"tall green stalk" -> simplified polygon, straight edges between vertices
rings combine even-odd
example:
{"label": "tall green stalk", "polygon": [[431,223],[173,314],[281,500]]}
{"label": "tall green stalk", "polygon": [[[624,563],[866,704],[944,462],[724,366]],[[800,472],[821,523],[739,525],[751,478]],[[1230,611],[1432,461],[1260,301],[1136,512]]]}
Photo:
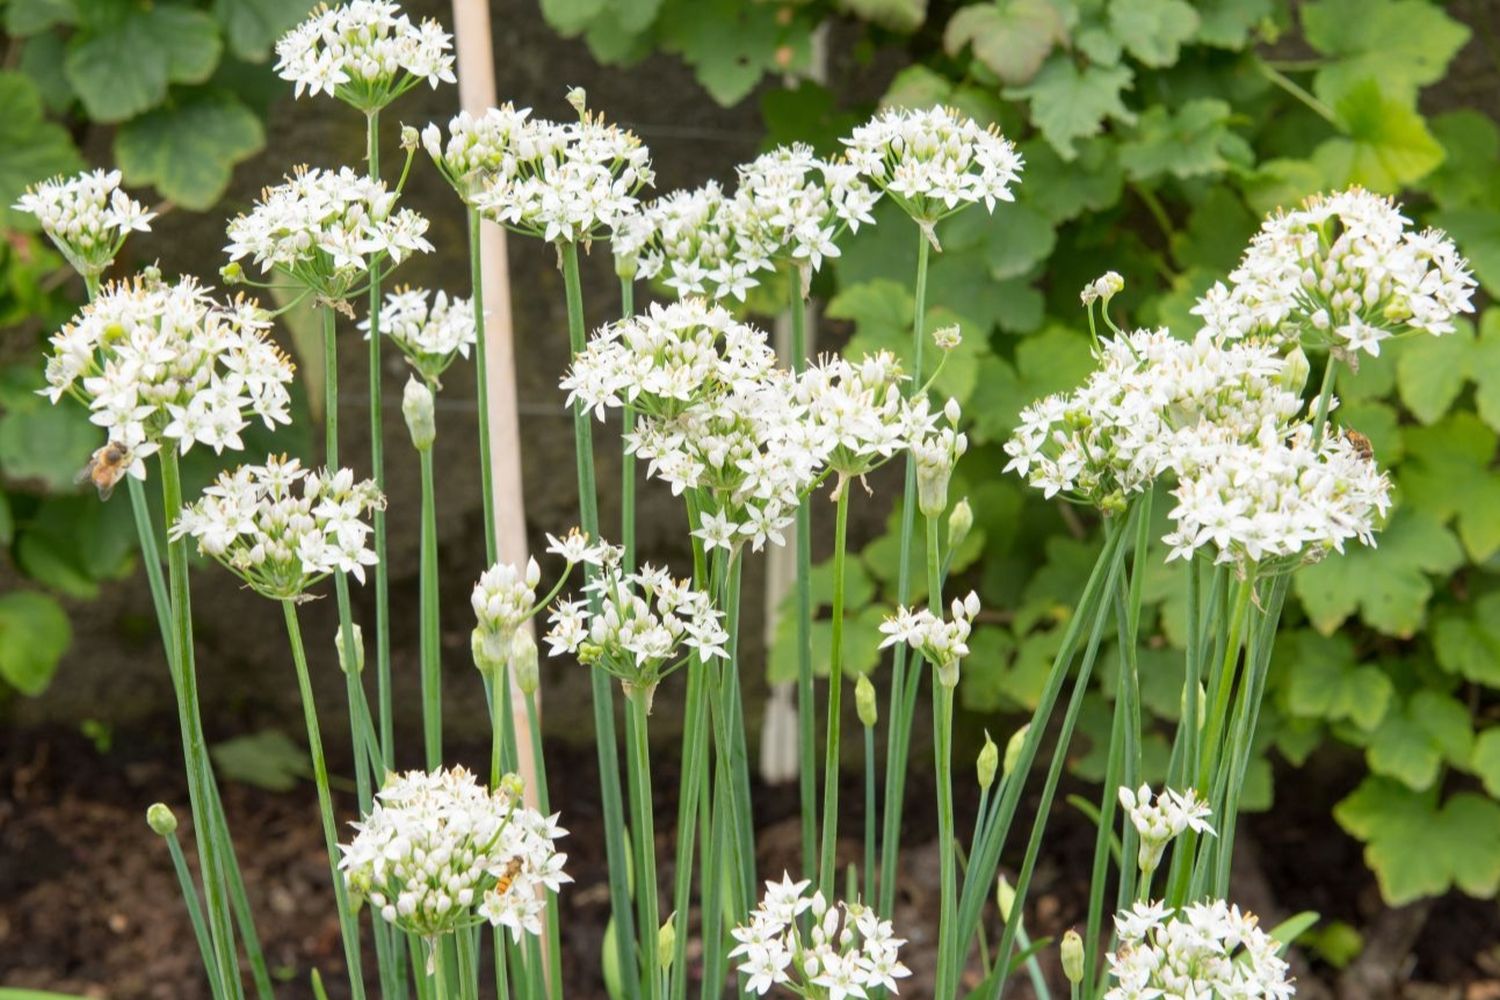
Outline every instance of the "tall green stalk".
{"label": "tall green stalk", "polygon": [[[389,577],[385,512],[379,507],[372,514],[374,548],[377,558],[375,567],[377,702],[380,740],[386,770],[392,768],[394,747],[389,624]],[[385,493],[383,434],[383,407],[380,317],[382,285],[380,261],[372,258],[369,267],[368,319],[369,327],[369,388],[372,478],[381,493]],[[369,175],[377,181],[380,177],[379,134],[379,109],[367,113],[367,154]]]}
{"label": "tall green stalk", "polygon": [[318,718],[295,601],[285,599],[282,604],[303,710],[319,803],[320,814],[338,912],[341,935],[352,995],[359,999],[365,995],[362,971],[357,917],[349,905],[347,890],[339,870],[338,836]]}
{"label": "tall green stalk", "polygon": [[495,519],[495,510],[488,402],[487,357],[483,300],[483,263],[481,259],[481,217],[471,204],[467,210],[472,305],[476,331],[475,360],[482,504],[486,560],[486,565],[493,565],[498,558]]}
{"label": "tall green stalk", "polygon": [[635,863],[636,891],[639,903],[642,945],[640,951],[643,994],[649,998],[659,997],[660,990],[655,932],[661,923],[659,915],[648,726],[651,692],[640,686],[628,691],[626,700],[631,721],[628,731],[630,750],[628,761],[633,818],[632,831],[636,857]]}
{"label": "tall green stalk", "polygon": [[[635,427],[636,417],[634,410],[628,406],[623,408],[621,439],[621,544],[624,550],[623,566],[626,573],[634,572],[636,564],[636,457],[628,448],[628,439]],[[623,275],[620,279],[621,319],[628,320],[634,316],[634,280]]]}
{"label": "tall green stalk", "polygon": [[835,852],[837,840],[839,784],[841,704],[843,676],[842,650],[844,625],[846,543],[849,497],[851,481],[841,474],[837,484],[836,514],[832,571],[833,575],[832,622],[825,760],[824,807],[818,886],[827,899],[835,897]]}
{"label": "tall green stalk", "polygon": [[[798,734],[799,790],[803,871],[812,872],[817,859],[816,724],[817,711],[812,658],[811,541],[810,500],[804,497],[796,510],[794,527],[796,572]],[[790,360],[794,372],[800,375],[807,367],[806,305],[801,293],[801,278],[794,267],[789,274],[791,338]]]}
{"label": "tall green stalk", "polygon": [[[168,531],[168,584],[173,630],[173,653],[168,662],[176,674],[174,684],[178,692],[179,724],[186,762],[191,809],[212,939],[219,964],[219,972],[228,996],[236,998],[243,995],[234,943],[232,919],[226,891],[222,847],[212,816],[212,793],[208,786],[210,771],[198,700],[188,577],[187,538],[171,539]],[[169,527],[183,507],[180,473],[176,448],[170,445],[160,451],[163,509]]]}
{"label": "tall green stalk", "polygon": [[[612,915],[615,921],[619,963],[630,1000],[639,996],[635,973],[637,943],[625,871],[628,862],[624,842],[624,818],[618,762],[618,744],[615,728],[613,687],[607,674],[600,668],[590,668],[591,682]],[[581,529],[592,539],[600,539],[592,433],[588,412],[579,399],[573,409]],[[577,248],[574,243],[566,242],[559,244],[565,282],[571,355],[575,356],[587,346]],[[471,225],[477,242],[477,221]],[[595,594],[592,601],[597,611],[598,598]]]}
{"label": "tall green stalk", "polygon": [[[420,636],[420,669],[422,689],[422,713],[426,764],[429,771],[443,764],[442,737],[441,668],[435,493],[432,449],[420,449],[422,526],[421,531],[419,593],[421,609]],[[499,704],[499,686],[506,682],[500,677],[490,698]]]}
{"label": "tall green stalk", "polygon": [[[906,775],[905,763],[910,747],[911,728],[915,710],[915,689],[922,666],[921,657],[910,657],[906,644],[898,643],[894,651],[890,703],[890,727],[888,735],[879,913],[888,919],[894,904]],[[904,481],[896,600],[898,605],[906,606],[910,593],[911,553],[916,511],[916,475],[914,458],[908,453]],[[913,316],[913,386],[921,386],[925,341],[924,328],[930,245],[927,235],[919,228]]]}
{"label": "tall green stalk", "polygon": [[[688,915],[690,908],[695,842],[703,807],[702,785],[706,779],[709,741],[705,720],[708,710],[707,699],[706,666],[699,655],[693,654],[687,666],[686,705],[682,745],[683,749],[677,815],[673,900],[677,923],[671,974],[671,1000],[682,1000],[686,996],[687,976]],[[690,493],[687,498],[689,517],[689,534],[693,555],[693,586],[700,591],[712,592],[702,540],[691,534],[698,526],[696,503]],[[705,928],[709,926],[706,901],[702,920]],[[703,837],[704,847],[708,847],[709,837]],[[705,929],[704,940],[709,940]]]}
{"label": "tall green stalk", "polygon": [[[940,912],[937,979],[935,997],[953,997],[957,989],[958,967],[956,912],[957,903],[956,846],[952,774],[952,738],[954,689],[937,670],[933,670],[934,743],[939,834],[940,882]],[[926,520],[927,573],[929,593],[928,604],[933,614],[942,615],[942,580],[939,553],[939,519],[929,516]]]}

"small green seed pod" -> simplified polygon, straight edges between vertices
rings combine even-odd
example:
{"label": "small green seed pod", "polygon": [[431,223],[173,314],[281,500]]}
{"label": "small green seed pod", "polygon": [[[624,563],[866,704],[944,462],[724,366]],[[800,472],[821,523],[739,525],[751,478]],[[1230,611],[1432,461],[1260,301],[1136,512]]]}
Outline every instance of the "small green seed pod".
{"label": "small green seed pod", "polygon": [[157,802],[148,807],[146,816],[148,825],[153,832],[159,836],[164,837],[172,836],[178,828],[178,821],[173,811],[165,803]]}

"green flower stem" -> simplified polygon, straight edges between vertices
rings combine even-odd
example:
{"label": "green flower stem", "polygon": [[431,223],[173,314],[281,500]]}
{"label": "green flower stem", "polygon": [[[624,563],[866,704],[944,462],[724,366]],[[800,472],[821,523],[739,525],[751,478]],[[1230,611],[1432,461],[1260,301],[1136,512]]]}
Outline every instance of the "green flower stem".
{"label": "green flower stem", "polygon": [[[422,712],[426,766],[430,770],[441,766],[443,762],[442,741],[441,667],[440,650],[438,576],[434,472],[431,448],[420,451],[422,523],[421,532],[419,593],[421,609],[420,636],[420,669],[422,689]],[[502,680],[490,700],[499,705],[498,687]]]}
{"label": "green flower stem", "polygon": [[212,939],[203,916],[193,875],[187,866],[178,836],[174,831],[166,837],[170,854],[204,968],[209,975],[209,982],[214,1000],[224,1000],[224,985],[214,973],[216,966]]}
{"label": "green flower stem", "polygon": [[[1085,626],[1093,621],[1096,633],[1110,608],[1102,598],[1114,585],[1123,557],[1120,531],[1109,534],[1092,570],[1074,614],[1068,621],[1059,650],[1055,657],[1012,773],[1003,783],[994,816],[972,856],[960,899],[958,944],[961,954],[977,932],[983,908],[993,887],[1001,852],[1020,801],[1022,791],[1083,635]],[[1060,741],[1056,754],[1063,754],[1067,747]],[[1025,899],[1018,893],[1018,906]]]}
{"label": "green flower stem", "polygon": [[[392,768],[394,747],[389,625],[389,577],[385,512],[378,508],[372,514],[374,549],[378,560],[374,568],[376,641],[377,705],[382,758],[386,771]],[[383,407],[380,314],[382,288],[380,260],[372,256],[369,265],[368,320],[369,388],[372,478],[381,493],[385,493],[383,434]],[[380,176],[379,140],[379,109],[367,112],[366,121],[368,172],[377,181]]]}
{"label": "green flower stem", "polygon": [[1324,374],[1316,404],[1315,416],[1312,432],[1312,439],[1315,447],[1321,447],[1321,436],[1326,426],[1336,379],[1338,363],[1330,354],[1326,362]]}
{"label": "green flower stem", "polygon": [[467,210],[472,305],[476,332],[475,354],[476,396],[478,416],[481,488],[486,560],[486,565],[493,565],[498,558],[495,519],[495,508],[490,437],[487,376],[487,354],[483,302],[483,266],[481,258],[481,217],[471,204]]}
{"label": "green flower stem", "polygon": [[[634,572],[636,564],[636,458],[628,448],[627,441],[635,426],[636,416],[632,407],[623,407],[621,442],[621,543],[624,549],[623,567],[626,573]],[[634,315],[634,282],[632,278],[620,277],[621,319],[628,320]]]}
{"label": "green flower stem", "polygon": [[[672,965],[670,969],[672,999],[681,1000],[686,996],[688,974],[686,958],[688,940],[687,923],[690,908],[695,844],[700,810],[702,806],[700,793],[707,771],[705,765],[709,751],[708,731],[704,721],[707,711],[706,667],[699,656],[690,657],[687,669],[686,706],[682,744],[683,750],[678,803],[673,900],[677,923]],[[701,539],[690,534],[699,525],[695,498],[689,492],[687,498],[690,537],[693,553],[693,580],[695,589],[709,590],[707,563]]]}
{"label": "green flower stem", "polygon": [[864,830],[863,899],[870,900],[875,899],[876,839],[876,752],[873,726],[864,726],[863,730],[864,742],[864,793],[865,803]]}
{"label": "green flower stem", "polygon": [[[1016,884],[1015,913],[1022,914],[1039,852],[1043,835],[1076,723],[1082,708],[1104,627],[1111,614],[1112,605],[1102,597],[1113,590],[1121,572],[1123,549],[1117,542],[1116,555],[1111,561],[1111,569],[1096,610],[1090,635],[1076,678],[1072,695],[1066,709],[1038,805],[1037,812]],[[1015,929],[1017,921],[1006,925],[996,952],[996,963],[1001,969],[1009,967],[1015,943]],[[998,999],[1004,995],[1007,980],[1002,976],[995,983],[992,996]],[[1132,511],[1132,517],[1139,516],[1139,508]],[[1024,773],[1018,764],[1018,773]]]}
{"label": "green flower stem", "polygon": [[[544,755],[537,695],[534,691],[526,695],[525,707],[530,731],[532,756],[535,763],[537,784],[535,791],[539,811],[545,816],[551,814],[550,795]],[[562,998],[562,953],[560,943],[560,920],[557,894],[551,894],[547,901],[546,918],[548,977],[547,975],[548,996],[554,1000]]]}
{"label": "green flower stem", "polygon": [[702,1000],[715,1000],[722,997],[727,963],[727,950],[723,928],[724,909],[722,903],[724,872],[728,851],[725,829],[727,824],[726,791],[720,782],[710,786],[705,770],[702,795],[708,817],[705,851],[701,858],[704,891],[701,905],[703,960]]}
{"label": "green flower stem", "polygon": [[[274,993],[246,893],[244,883],[211,768],[206,782],[213,795],[213,822],[215,833],[224,849],[230,899],[260,1000],[272,1000]],[[143,483],[133,477],[126,477],[139,544],[164,648],[170,664],[175,653],[169,595],[161,566],[161,551],[151,519]],[[174,693],[180,698],[181,694],[176,685],[178,674],[173,666],[169,671],[174,684]],[[212,976],[213,963],[205,966]]]}
{"label": "green flower stem", "polygon": [[[635,975],[637,943],[625,871],[624,817],[618,763],[619,748],[615,730],[613,684],[601,668],[590,668],[591,681],[612,914],[616,922],[616,939],[627,998],[634,1000],[640,995]],[[581,528],[592,539],[600,539],[591,424],[582,400],[576,401],[573,410]],[[576,244],[567,242],[559,244],[565,282],[571,355],[575,356],[586,347],[581,282]],[[477,241],[477,220],[470,227]],[[598,609],[597,594],[590,602]]]}
{"label": "green flower stem", "polygon": [[1204,726],[1204,743],[1197,784],[1200,791],[1207,792],[1220,761],[1221,753],[1220,743],[1228,722],[1230,698],[1234,685],[1246,621],[1249,615],[1255,584],[1254,577],[1236,582],[1233,607],[1229,617],[1227,636],[1224,643],[1222,660],[1218,665],[1213,682],[1213,692]]}
{"label": "green flower stem", "polygon": [[1197,775],[1197,752],[1200,720],[1198,690],[1202,680],[1202,620],[1203,608],[1201,571],[1196,558],[1191,557],[1184,563],[1185,577],[1187,638],[1185,656],[1186,661],[1180,724],[1174,737],[1169,783],[1181,788],[1191,775]]}
{"label": "green flower stem", "polygon": [[[936,997],[953,997],[957,990],[959,956],[957,951],[956,932],[957,880],[955,854],[956,835],[954,813],[952,769],[953,686],[945,682],[937,669],[932,670],[935,769],[939,836],[940,882],[940,913]],[[943,615],[943,602],[938,517],[927,517],[925,527],[927,559],[928,605],[934,615]]]}
{"label": "green flower stem", "polygon": [[725,626],[730,638],[727,648],[728,658],[723,668],[722,690],[728,739],[727,766],[732,793],[734,849],[739,881],[735,912],[747,912],[755,895],[755,862],[752,806],[750,798],[747,741],[744,720],[739,663],[739,634],[743,559],[737,551],[729,557],[723,584],[721,607],[726,616]]}
{"label": "green flower stem", "polygon": [[[810,507],[808,498],[803,498],[795,514],[797,641],[798,746],[800,811],[803,871],[813,872],[817,856],[817,798],[815,773],[817,766],[816,729],[816,692],[813,673],[812,650],[811,545]],[[791,334],[791,362],[794,373],[802,374],[807,368],[806,306],[802,296],[800,276],[793,267],[789,274]],[[873,851],[866,860],[867,866],[873,863]]]}
{"label": "green flower stem", "polygon": [[843,677],[842,649],[844,625],[846,575],[846,544],[850,483],[847,477],[840,475],[837,485],[836,514],[832,570],[833,576],[832,619],[830,649],[830,671],[828,697],[827,738],[825,753],[824,809],[818,885],[827,900],[835,897],[835,850],[837,841],[840,749],[841,700]]}
{"label": "green flower stem", "polygon": [[[911,728],[915,710],[915,691],[922,665],[921,657],[910,657],[906,644],[898,643],[894,651],[890,700],[891,723],[888,732],[881,876],[878,913],[889,919],[894,902],[906,775],[905,763],[909,749]],[[905,606],[910,592],[911,554],[916,508],[916,475],[914,459],[908,453],[902,497],[901,534],[896,598],[898,605]],[[913,315],[913,361],[912,384],[921,387],[924,349],[924,328],[930,244],[927,234],[919,227]]]}
{"label": "green flower stem", "polygon": [[648,733],[651,691],[637,687],[628,690],[626,699],[632,723],[628,728],[631,751],[628,759],[633,818],[632,830],[635,853],[636,892],[639,902],[642,945],[640,951],[643,996],[653,999],[660,996],[657,949],[655,945],[655,931],[660,925],[655,857],[655,839],[651,785],[649,737]]}
{"label": "green flower stem", "polygon": [[[173,652],[168,661],[174,673],[174,687],[178,694],[179,723],[183,744],[192,813],[211,935],[218,960],[218,973],[231,999],[243,995],[234,943],[232,920],[225,890],[222,842],[212,818],[211,770],[207,755],[197,694],[188,574],[187,540],[180,538],[168,542],[168,586],[173,628]],[[183,507],[181,482],[177,451],[172,446],[160,451],[163,508],[169,527]]]}
{"label": "green flower stem", "polygon": [[343,878],[339,871],[338,836],[317,713],[295,601],[285,599],[282,604],[303,710],[318,797],[323,830],[335,895],[345,959],[347,964],[352,995],[360,999],[365,995],[361,962],[357,917],[350,907]]}

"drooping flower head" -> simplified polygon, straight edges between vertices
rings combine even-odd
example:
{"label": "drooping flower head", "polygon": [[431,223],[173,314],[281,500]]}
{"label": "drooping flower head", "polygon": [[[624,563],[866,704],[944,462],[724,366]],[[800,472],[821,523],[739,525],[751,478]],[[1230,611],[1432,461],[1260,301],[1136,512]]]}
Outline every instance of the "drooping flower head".
{"label": "drooping flower head", "polygon": [[61,176],[32,185],[13,208],[34,215],[47,235],[75,270],[92,282],[112,264],[131,231],[148,232],[154,215],[120,188],[121,172],[96,170],[66,178]]}
{"label": "drooping flower head", "polygon": [[1449,334],[1457,315],[1473,311],[1472,296],[1475,284],[1468,265],[1445,234],[1437,230],[1413,231],[1393,200],[1356,187],[1329,195],[1313,195],[1294,211],[1277,213],[1265,221],[1226,285],[1214,285],[1193,310],[1211,327],[1229,336],[1253,336],[1333,348],[1350,358],[1361,351],[1378,356],[1382,340],[1405,333]]}
{"label": "drooping flower head", "polygon": [[451,120],[447,142],[436,126],[428,126],[423,135],[423,145],[461,196],[484,216],[516,232],[554,242],[584,243],[610,236],[637,204],[637,193],[655,180],[648,150],[634,134],[584,110],[580,91],[569,93],[580,114],[579,121],[560,123],[530,117],[529,108],[518,111],[508,104],[478,117],[462,114]]}
{"label": "drooping flower head", "polygon": [[1287,1000],[1295,994],[1286,961],[1279,956],[1280,944],[1259,926],[1255,916],[1219,899],[1172,909],[1161,903],[1140,903],[1116,916],[1118,943],[1115,951],[1107,956],[1112,984],[1103,1000],[1142,1000],[1159,997],[1235,998],[1239,1000]]}
{"label": "drooping flower head", "polygon": [[992,212],[997,201],[1014,201],[1012,186],[1018,182],[1024,161],[1013,145],[993,127],[985,128],[951,108],[915,110],[888,107],[844,139],[847,163],[898,203],[930,236],[933,224],[971,204],[982,203]]}
{"label": "drooping flower head", "polygon": [[230,221],[227,231],[230,242],[226,249],[232,262],[248,257],[265,273],[279,272],[327,302],[339,302],[354,292],[372,260],[397,265],[414,252],[431,252],[432,246],[425,237],[429,222],[413,210],[395,208],[399,193],[387,189],[384,183],[344,167],[336,171],[299,167],[283,184],[266,189],[251,211]]}
{"label": "drooping flower head", "polygon": [[327,93],[366,113],[379,110],[424,80],[435,89],[440,82],[455,83],[452,37],[430,18],[414,25],[397,4],[386,0],[356,0],[336,7],[318,6],[310,16],[276,42],[276,70],[281,78],[295,83],[295,95]]}
{"label": "drooping flower head", "polygon": [[171,529],[171,538],[194,537],[200,551],[224,565],[260,594],[276,600],[296,599],[333,572],[349,573],[363,583],[364,567],[376,564],[377,556],[367,543],[371,535],[370,514],[386,502],[372,481],[356,481],[350,469],[332,472],[305,470],[297,459],[270,456],[262,466],[244,466],[221,474],[196,503],[184,507]]}
{"label": "drooping flower head", "polygon": [[[434,294],[425,289],[404,288],[388,292],[379,316],[379,331],[391,338],[408,362],[428,384],[438,385],[442,375],[458,356],[467,359],[476,339],[476,330],[471,299],[449,298],[441,289]],[[359,324],[368,339],[371,322],[367,319]]]}
{"label": "drooping flower head", "polygon": [[729,638],[722,621],[723,617],[706,594],[690,588],[689,581],[673,579],[666,570],[644,565],[638,572],[627,573],[622,566],[620,549],[606,550],[599,574],[583,588],[588,599],[560,602],[549,616],[552,626],[546,637],[551,655],[574,654],[585,665],[596,666],[617,677],[630,691],[643,691],[649,696],[661,679],[685,663],[692,652],[705,659],[728,656],[724,648]]}
{"label": "drooping flower head", "polygon": [[[778,984],[801,996],[841,1000],[867,997],[880,989],[899,994],[899,981],[911,973],[899,960],[899,950],[906,940],[895,937],[891,922],[881,920],[874,910],[859,903],[837,902],[831,905],[817,889],[809,894],[810,880],[794,882],[785,873],[780,883],[767,881],[765,894],[746,922],[730,931],[737,943],[728,957],[740,959],[737,969],[747,976],[746,989],[763,996]],[[806,932],[798,923],[806,913]]]}
{"label": "drooping flower head", "polygon": [[429,939],[486,922],[509,930],[514,940],[544,932],[545,891],[555,893],[571,878],[562,870],[567,856],[557,851],[555,841],[567,833],[557,825],[557,816],[546,817],[522,804],[520,778],[509,774],[496,789],[486,789],[464,768],[389,775],[368,816],[352,826],[358,832],[350,844],[341,845],[340,869],[350,890],[369,901],[382,919],[406,931]]}
{"label": "drooping flower head", "polygon": [[240,434],[256,416],[269,428],[290,422],[288,385],[293,377],[293,363],[265,336],[271,320],[251,299],[219,304],[191,277],[170,285],[152,271],[133,279],[107,286],[52,338],[46,365],[47,389],[41,391],[55,403],[64,395],[74,396],[91,410],[90,419],[129,454],[128,468],[139,479],[146,475],[142,460],[165,444],[185,453],[197,442],[219,451],[244,448]]}

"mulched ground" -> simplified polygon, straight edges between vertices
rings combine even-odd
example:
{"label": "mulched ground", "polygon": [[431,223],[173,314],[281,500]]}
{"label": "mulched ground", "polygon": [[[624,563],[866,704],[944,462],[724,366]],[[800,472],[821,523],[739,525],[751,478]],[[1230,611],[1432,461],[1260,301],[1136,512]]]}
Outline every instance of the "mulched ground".
{"label": "mulched ground", "polygon": [[[83,737],[70,732],[10,733],[0,751],[0,984],[104,997],[173,1000],[208,996],[166,850],[144,823],[145,806],[159,799],[172,804],[186,825],[187,808],[173,730],[166,720],[158,730],[116,737],[116,750],[102,755]],[[1343,973],[1304,955],[1295,956],[1301,996],[1359,1000],[1500,1000],[1500,913],[1495,904],[1454,896],[1402,910],[1385,909],[1359,859],[1359,847],[1334,828],[1327,811],[1349,782],[1335,770],[1281,774],[1278,811],[1248,821],[1235,896],[1270,922],[1306,908],[1359,927],[1373,945]],[[231,783],[223,793],[279,996],[309,997],[309,971],[319,968],[332,996],[340,996],[343,964],[313,792],[307,785],[282,795]],[[562,895],[566,996],[583,1000],[604,996],[596,972],[607,898],[592,751],[555,745],[548,753],[555,795],[568,829],[569,869],[578,881]],[[901,995],[920,998],[931,977],[937,909],[937,866],[930,790],[914,775],[897,925],[912,938],[904,955],[916,974]],[[1093,832],[1070,807],[1063,807],[1039,868],[1028,927],[1035,937],[1053,936],[1082,921]],[[761,871],[797,866],[796,793],[788,787],[755,790]],[[850,834],[860,831],[860,792],[852,786],[845,793]],[[965,787],[958,822],[966,830],[975,803]],[[675,789],[676,775],[662,767],[656,787]],[[1030,1000],[1030,987],[1018,983],[1007,995]],[[670,800],[658,799],[658,816],[672,816]]]}

